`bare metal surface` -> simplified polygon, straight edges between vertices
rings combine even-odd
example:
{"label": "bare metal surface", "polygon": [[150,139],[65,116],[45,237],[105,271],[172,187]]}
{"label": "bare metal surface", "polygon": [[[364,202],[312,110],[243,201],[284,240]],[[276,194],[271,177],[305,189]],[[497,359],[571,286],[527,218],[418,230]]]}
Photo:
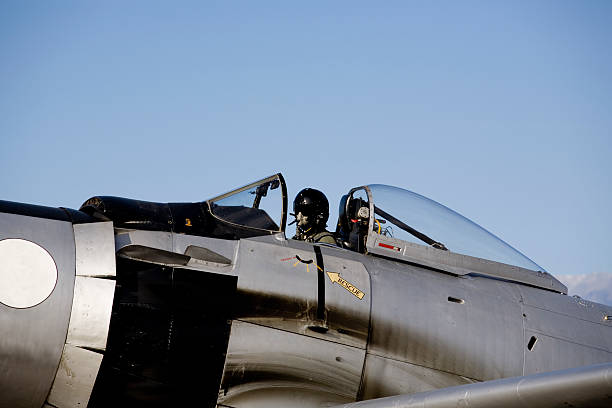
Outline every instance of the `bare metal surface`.
{"label": "bare metal surface", "polygon": [[[607,327],[600,322],[596,323],[587,320],[577,319],[575,317],[562,314],[549,310],[545,310],[531,306],[524,306],[525,319],[525,329],[534,332],[547,335],[558,339],[586,346],[595,349],[599,349],[603,351],[609,351],[606,342],[606,338],[612,336],[612,327]],[[579,364],[582,365],[588,365],[592,363]]]}
{"label": "bare metal surface", "polygon": [[[445,271],[456,275],[477,274],[505,279],[515,282],[522,283],[566,294],[568,288],[551,275],[545,272],[533,271],[523,268],[461,254],[445,251],[430,247],[383,236],[370,231],[368,236],[367,247],[369,252]],[[397,247],[397,251],[379,247],[380,243]]]}
{"label": "bare metal surface", "polygon": [[239,321],[233,321],[225,368],[218,403],[239,408],[270,407],[296,407],[327,406],[355,400],[358,391],[364,355],[363,350],[310,337]]}
{"label": "bare metal surface", "polygon": [[237,249],[239,241],[217,239],[183,234],[173,234],[172,238],[173,240],[173,251],[179,253],[185,254],[190,245],[196,246],[204,248],[214,252],[227,259],[229,259],[231,263],[234,263],[237,253]]}
{"label": "bare metal surface", "polygon": [[524,343],[527,344],[533,337],[536,341],[531,350],[525,348],[525,361],[524,374],[530,374],[612,361],[612,326],[602,320],[601,316],[609,311],[612,311],[612,307],[591,302],[587,300],[540,291],[534,288],[520,286],[525,325]]}
{"label": "bare metal surface", "polygon": [[115,246],[113,222],[101,222],[99,223],[78,224],[73,226],[75,238],[76,258],[76,276],[107,277],[116,276],[115,263]]}
{"label": "bare metal surface", "polygon": [[231,264],[231,259],[225,257],[207,248],[195,245],[189,245],[185,251],[185,255],[197,260],[219,264],[223,264],[227,265]]}
{"label": "bare metal surface", "polygon": [[186,267],[190,269],[194,269],[209,272],[235,275],[235,261],[238,249],[239,241],[225,240],[181,234],[172,234],[172,239],[173,251],[177,253],[190,255],[189,248],[193,246],[212,252],[213,256],[203,259],[196,257],[191,257]]}
{"label": "bare metal surface", "polygon": [[67,338],[66,343],[76,346],[99,350],[105,350],[110,322],[115,286],[114,280],[77,276],[75,282],[74,297]]}
{"label": "bare metal surface", "polygon": [[114,230],[110,222],[95,224],[74,225],[76,253],[76,271],[72,307],[66,341],[59,366],[51,390],[46,402],[59,408],[86,407],[93,388],[103,355],[101,354],[106,348],[115,288],[115,279],[116,274]]}
{"label": "bare metal surface", "polygon": [[95,383],[96,377],[102,361],[103,352],[106,348],[115,288],[115,280],[97,278],[85,276],[76,276],[75,283],[72,310],[68,329],[68,333],[60,364],[49,395],[47,402],[59,408],[86,407]]}
{"label": "bare metal surface", "polygon": [[599,363],[607,361],[612,361],[612,354],[607,351],[591,347],[577,343],[543,334],[527,329],[525,332],[525,345],[534,336],[537,340],[531,351],[526,349],[525,354],[525,374],[539,373],[549,371]]}
{"label": "bare metal surface", "polygon": [[72,301],[75,271],[75,250],[72,223],[60,221],[2,213],[0,217],[0,239],[12,238],[29,240],[44,248],[51,256],[57,266],[58,275],[56,286],[48,298],[38,305],[23,309],[16,309],[0,304],[0,406],[15,408],[38,408],[42,406],[51,387],[61,356],[67,331]]}
{"label": "bare metal surface", "polygon": [[564,296],[549,292],[542,291],[535,288],[520,286],[521,296],[525,305],[539,309],[546,310],[562,315],[569,316],[599,324],[605,324],[608,328],[612,325],[603,321],[603,316],[608,315],[612,315],[612,306],[597,303],[575,296]]}
{"label": "bare metal surface", "polygon": [[[372,327],[368,353],[394,360],[405,362],[479,380],[485,380],[520,375],[523,371],[523,323],[518,294],[513,285],[484,278],[464,278],[441,274],[416,267],[406,266],[401,269],[386,260],[379,260],[372,267]],[[461,299],[463,303],[449,302],[449,297]]]}
{"label": "bare metal surface", "polygon": [[[115,249],[117,254],[124,257],[141,261],[183,268],[199,270],[207,272],[235,275],[234,266],[238,245],[237,241],[224,240],[158,231],[118,230],[115,236]],[[217,258],[203,259],[192,257],[187,252],[190,246],[200,247],[205,251],[217,254]]]}
{"label": "bare metal surface", "polygon": [[[0,407],[86,407],[105,348],[114,292],[115,254],[151,263],[197,270],[196,275],[211,273],[238,276],[236,294],[231,280],[231,317],[232,327],[219,397],[220,406],[247,407],[318,407],[349,403],[357,399],[387,398],[346,405],[371,407],[611,406],[612,307],[565,295],[566,288],[550,275],[370,234],[368,255],[328,245],[317,245],[285,239],[283,234],[232,241],[155,231],[113,230],[111,223],[87,224],[72,227],[71,223],[0,213],[0,240],[29,240],[47,252],[57,267],[57,284],[42,303],[19,309],[0,304]],[[156,345],[145,328],[133,335],[146,340],[129,350],[130,354]],[[378,238],[397,247],[395,256],[372,247]],[[141,285],[156,272],[145,268],[129,285]],[[12,271],[16,264],[5,261],[12,251],[5,251],[0,260]],[[225,341],[213,357],[224,358]],[[201,298],[197,292],[191,309]],[[570,368],[606,362],[599,366]]]}
{"label": "bare metal surface", "polygon": [[102,354],[66,344],[62,356],[58,370],[50,393],[46,402],[58,408],[69,408],[86,407],[89,400],[102,359]]}
{"label": "bare metal surface", "polygon": [[609,407],[612,400],[612,363],[608,363],[521,377],[510,378],[449,388],[440,390],[409,395],[402,395],[342,405],[336,408],[451,408],[457,407],[474,408],[497,407],[501,408],[522,407],[552,408],[559,407]]}
{"label": "bare metal surface", "polygon": [[[430,390],[478,381],[485,381],[529,374],[539,365],[549,370],[612,361],[606,345],[610,342],[609,324],[602,319],[602,313],[609,313],[603,305],[589,304],[564,295],[485,276],[481,274],[454,276],[391,260],[364,255],[333,247],[321,246],[326,271],[346,270],[346,279],[364,291],[363,302],[328,278],[325,283],[326,318],[321,331],[313,331],[313,311],[317,302],[313,245],[302,242],[261,237],[241,241],[237,258],[238,288],[239,299],[252,299],[239,316],[241,320],[310,337],[330,343],[339,343],[367,349],[361,384],[360,398],[371,398]],[[270,395],[260,383],[256,392],[249,393],[249,401],[259,401],[263,406]],[[549,305],[563,313],[542,309],[543,298],[550,298]],[[371,326],[368,337],[367,307],[371,306]],[[316,359],[321,348],[312,347],[309,355]],[[538,336],[534,347],[527,350],[532,335]],[[292,400],[280,398],[287,404]]]}
{"label": "bare metal surface", "polygon": [[[338,282],[333,282],[327,273],[319,273],[312,244],[299,241],[279,241],[272,237],[241,240],[237,267],[238,279],[238,295],[242,300],[247,299],[247,309],[239,312],[238,318],[260,324],[365,349],[368,333],[371,298],[369,276],[363,264],[339,256],[347,252],[338,248],[321,247],[325,271],[338,273],[347,282],[364,293],[363,297],[359,299]],[[325,296],[325,317],[322,322],[317,319],[318,294],[319,278],[323,281]],[[322,327],[323,331],[312,330],[318,326]]]}
{"label": "bare metal surface", "polygon": [[126,247],[134,245],[138,245],[166,251],[173,252],[172,237],[172,233],[168,232],[158,231],[121,230],[118,230],[115,237],[115,251],[117,252]]}
{"label": "bare metal surface", "polygon": [[453,374],[429,368],[373,355],[368,353],[366,360],[364,371],[364,389],[361,398],[365,400],[383,397],[391,395],[410,394],[459,385],[468,384],[475,381]]}

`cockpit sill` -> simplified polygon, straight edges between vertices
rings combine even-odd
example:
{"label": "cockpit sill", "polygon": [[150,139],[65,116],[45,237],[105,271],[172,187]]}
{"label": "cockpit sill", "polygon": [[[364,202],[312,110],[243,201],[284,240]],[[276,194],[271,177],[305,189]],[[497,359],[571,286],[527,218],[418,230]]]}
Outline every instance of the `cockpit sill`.
{"label": "cockpit sill", "polygon": [[368,253],[409,263],[452,274],[458,276],[484,276],[528,285],[560,293],[567,294],[567,287],[547,272],[537,271],[485,259],[442,250],[431,247],[380,236],[375,238],[372,244],[367,244]]}

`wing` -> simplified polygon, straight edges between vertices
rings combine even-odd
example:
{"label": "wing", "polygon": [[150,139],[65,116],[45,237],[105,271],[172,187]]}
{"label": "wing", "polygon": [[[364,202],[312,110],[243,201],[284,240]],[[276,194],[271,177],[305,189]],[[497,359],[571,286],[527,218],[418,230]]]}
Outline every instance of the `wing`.
{"label": "wing", "polygon": [[388,397],[337,406],[336,408],[454,408],[458,407],[467,408],[494,407],[498,408],[525,407],[551,408],[556,407],[612,407],[612,362],[563,370],[483,382],[413,394]]}

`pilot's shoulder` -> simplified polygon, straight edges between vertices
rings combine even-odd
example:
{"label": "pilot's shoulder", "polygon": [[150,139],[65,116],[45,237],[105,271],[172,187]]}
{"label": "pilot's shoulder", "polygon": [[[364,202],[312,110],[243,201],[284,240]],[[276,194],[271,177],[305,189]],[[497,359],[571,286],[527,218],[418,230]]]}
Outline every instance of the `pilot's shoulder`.
{"label": "pilot's shoulder", "polygon": [[317,243],[337,244],[335,238],[332,233],[331,233],[327,231],[324,231],[317,234],[313,237],[313,241]]}

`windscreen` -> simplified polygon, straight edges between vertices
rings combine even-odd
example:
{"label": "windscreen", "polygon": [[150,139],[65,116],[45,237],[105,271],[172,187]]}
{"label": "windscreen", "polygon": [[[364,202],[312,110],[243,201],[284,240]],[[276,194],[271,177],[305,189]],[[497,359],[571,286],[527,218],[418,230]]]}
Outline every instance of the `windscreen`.
{"label": "windscreen", "polygon": [[278,179],[268,180],[262,182],[253,184],[224,195],[219,198],[210,200],[211,210],[215,216],[225,221],[235,224],[264,230],[275,231],[280,231],[280,227],[282,222],[283,204],[282,191],[280,187],[280,182]]}
{"label": "windscreen", "polygon": [[395,187],[383,185],[369,185],[374,205],[376,231],[387,236],[423,245],[428,245],[458,253],[544,272],[542,268],[508,244],[475,223],[450,209],[430,199],[410,191]]}

